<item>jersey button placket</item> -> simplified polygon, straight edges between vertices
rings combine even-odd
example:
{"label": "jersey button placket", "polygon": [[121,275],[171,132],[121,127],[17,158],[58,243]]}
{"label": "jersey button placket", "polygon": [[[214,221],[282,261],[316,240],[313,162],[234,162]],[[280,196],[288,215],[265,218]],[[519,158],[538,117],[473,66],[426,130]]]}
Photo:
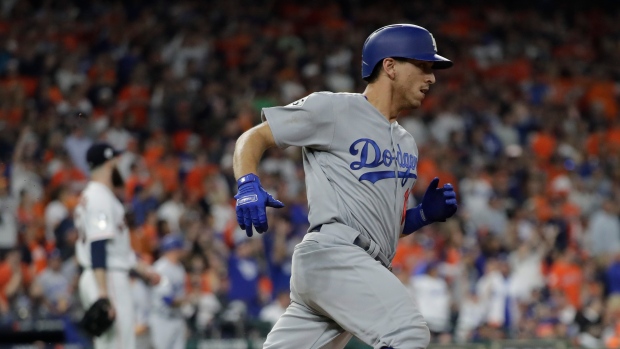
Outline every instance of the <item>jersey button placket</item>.
{"label": "jersey button placket", "polygon": [[401,236],[399,231],[400,227],[400,219],[399,214],[400,216],[399,202],[398,185],[399,181],[398,174],[398,163],[396,155],[396,151],[393,133],[394,127],[393,121],[390,125],[390,134],[391,144],[393,159],[393,165],[395,180],[394,184],[395,186],[394,192],[395,198],[394,202],[395,206],[394,210],[395,210],[397,216],[395,222],[395,227],[397,239]]}

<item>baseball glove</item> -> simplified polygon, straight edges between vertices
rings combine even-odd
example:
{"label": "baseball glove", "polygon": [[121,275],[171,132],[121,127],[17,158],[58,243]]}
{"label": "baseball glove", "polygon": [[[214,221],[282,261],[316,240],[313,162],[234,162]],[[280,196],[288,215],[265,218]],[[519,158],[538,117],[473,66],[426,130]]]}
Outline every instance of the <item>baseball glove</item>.
{"label": "baseball glove", "polygon": [[85,313],[80,323],[81,327],[89,334],[93,336],[99,336],[111,327],[114,321],[114,318],[110,318],[109,312],[112,307],[112,305],[108,299],[103,298],[97,300]]}

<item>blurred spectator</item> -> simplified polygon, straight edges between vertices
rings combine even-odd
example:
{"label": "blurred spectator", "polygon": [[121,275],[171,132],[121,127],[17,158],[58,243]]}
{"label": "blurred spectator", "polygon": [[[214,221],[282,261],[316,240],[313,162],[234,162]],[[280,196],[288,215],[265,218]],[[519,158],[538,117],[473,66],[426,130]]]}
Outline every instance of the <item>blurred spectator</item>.
{"label": "blurred spectator", "polygon": [[450,333],[450,317],[451,313],[450,309],[451,301],[450,293],[446,282],[438,273],[438,263],[432,263],[427,266],[425,273],[412,277],[410,285],[412,296],[416,298],[420,311],[428,325],[433,337],[444,335]]}
{"label": "blurred spectator", "polygon": [[577,257],[575,253],[572,249],[568,249],[563,252],[557,252],[555,260],[549,271],[549,287],[553,290],[558,290],[564,293],[571,304],[576,308],[581,308],[581,290],[583,279],[583,272],[577,261]]}
{"label": "blurred spectator", "polygon": [[481,302],[477,294],[474,290],[468,291],[463,297],[459,298],[458,315],[455,331],[455,341],[458,343],[464,343],[473,341],[475,336],[475,330],[479,328],[484,323],[486,314],[485,304]]}
{"label": "blurred spectator", "polygon": [[228,259],[228,276],[230,284],[228,291],[228,299],[231,301],[242,301],[247,313],[255,317],[260,313],[260,303],[258,290],[260,274],[259,266],[256,260],[257,246],[256,242],[245,236],[245,231],[236,228],[235,237],[235,245]]}
{"label": "blurred spectator", "polygon": [[0,176],[0,203],[2,210],[0,213],[0,252],[4,252],[17,247],[18,239],[18,228],[16,219],[17,211],[17,200],[10,195],[6,178]]}
{"label": "blurred spectator", "polygon": [[54,249],[48,255],[48,266],[35,278],[30,291],[33,299],[40,302],[41,308],[39,311],[43,314],[49,314],[57,316],[63,315],[67,313],[69,309],[73,304],[74,300],[71,296],[75,290],[73,287],[72,279],[68,278],[62,271],[62,260],[60,250]]}
{"label": "blurred spectator", "polygon": [[587,235],[589,251],[592,255],[613,255],[620,252],[620,221],[618,218],[619,212],[617,202],[611,199],[607,199],[603,201],[601,208],[593,213]]}
{"label": "blurred spectator", "polygon": [[4,260],[0,265],[0,314],[2,318],[11,317],[26,317],[30,316],[30,302],[26,297],[28,289],[32,281],[32,274],[26,263],[22,262],[22,252],[18,249],[12,249],[5,255]]}
{"label": "blurred spectator", "polygon": [[[513,326],[516,314],[514,307],[513,300],[510,295],[508,287],[509,266],[506,262],[500,259],[493,258],[486,260],[484,273],[477,284],[477,293],[485,309],[486,317],[483,322],[488,326],[487,330],[497,333],[501,331],[508,330]],[[493,334],[492,337],[497,339],[498,334]],[[504,337],[499,334],[499,338]]]}
{"label": "blurred spectator", "polygon": [[36,153],[38,145],[38,140],[31,128],[26,125],[22,130],[15,146],[11,167],[10,192],[13,197],[18,198],[22,192],[26,192],[33,200],[38,201],[42,199],[44,190],[43,182],[41,177],[37,172]]}
{"label": "blurred spectator", "polygon": [[68,189],[62,186],[56,188],[50,196],[50,201],[45,209],[45,231],[46,239],[53,242],[55,239],[54,232],[58,227],[61,222],[69,216],[69,211],[66,205],[69,194]]}
{"label": "blurred spectator", "polygon": [[270,214],[270,231],[266,232],[263,239],[266,259],[269,270],[270,279],[273,285],[273,296],[274,298],[283,291],[289,290],[290,286],[291,268],[291,260],[294,247],[301,240],[295,239],[292,235],[292,226],[289,221],[278,216]]}
{"label": "blurred spectator", "polygon": [[84,126],[75,124],[71,133],[65,140],[64,143],[65,149],[69,155],[73,163],[85,174],[89,174],[90,172],[89,167],[86,161],[86,152],[90,146],[93,142],[85,133]]}
{"label": "blurred spectator", "polygon": [[212,327],[215,316],[221,309],[221,304],[216,295],[219,293],[221,285],[219,276],[213,267],[208,268],[206,260],[204,256],[200,254],[196,254],[191,257],[189,264],[187,293],[188,291],[188,298],[195,311],[195,326],[198,331],[204,333],[207,329]]}
{"label": "blurred spectator", "polygon": [[169,199],[162,203],[157,212],[158,218],[166,221],[170,230],[176,233],[180,231],[180,224],[184,214],[185,210],[185,206],[183,202],[183,193],[181,189],[178,189],[170,195]]}
{"label": "blurred spectator", "polygon": [[510,283],[510,292],[517,300],[525,302],[531,301],[531,297],[532,291],[544,287],[545,281],[542,272],[543,261],[547,253],[548,249],[547,245],[534,234],[530,240],[522,242],[514,251],[510,253],[508,260],[512,273]]}
{"label": "blurred spectator", "polygon": [[259,319],[269,323],[273,326],[277,321],[284,313],[286,309],[289,305],[291,301],[290,298],[290,291],[286,290],[280,290],[277,294],[273,302],[263,307],[259,315]]}
{"label": "blurred spectator", "polygon": [[605,273],[607,286],[607,290],[609,294],[620,294],[620,253],[617,253],[611,262]]}

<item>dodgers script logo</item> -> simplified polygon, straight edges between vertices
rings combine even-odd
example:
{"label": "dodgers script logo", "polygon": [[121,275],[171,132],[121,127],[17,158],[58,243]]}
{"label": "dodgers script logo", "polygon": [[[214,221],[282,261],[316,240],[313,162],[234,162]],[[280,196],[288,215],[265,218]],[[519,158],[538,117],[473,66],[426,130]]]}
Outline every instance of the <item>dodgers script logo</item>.
{"label": "dodgers script logo", "polygon": [[[401,185],[404,186],[409,178],[418,178],[414,172],[417,166],[418,158],[414,155],[406,152],[402,152],[400,145],[397,145],[396,154],[388,149],[382,150],[374,140],[366,138],[361,138],[352,143],[349,149],[350,154],[354,156],[359,156],[359,161],[355,161],[350,164],[351,170],[359,170],[365,168],[376,168],[383,166],[390,168],[394,161],[399,167],[398,178],[402,178]],[[359,181],[367,180],[374,184],[376,182],[383,179],[392,178],[396,177],[396,171],[390,170],[367,172],[363,174],[359,177]]]}

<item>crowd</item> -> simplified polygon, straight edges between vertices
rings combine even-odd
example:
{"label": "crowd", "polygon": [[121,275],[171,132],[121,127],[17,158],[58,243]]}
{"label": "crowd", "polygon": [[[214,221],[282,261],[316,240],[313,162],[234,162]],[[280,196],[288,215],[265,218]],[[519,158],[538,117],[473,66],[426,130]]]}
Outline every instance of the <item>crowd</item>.
{"label": "crowd", "polygon": [[158,242],[167,234],[178,233],[184,236],[188,299],[183,309],[193,334],[204,336],[245,336],[257,321],[273,323],[287,306],[292,251],[307,229],[307,203],[299,148],[269,149],[259,170],[263,186],[286,204],[284,209],[269,212],[270,231],[248,239],[236,223],[234,208],[235,179],[232,172],[232,153],[237,136],[260,121],[260,108],[287,104],[314,91],[361,92],[365,85],[360,78],[361,48],[366,36],[381,25],[399,22],[416,23],[433,31],[440,53],[455,62],[454,68],[440,72],[421,108],[398,120],[414,136],[419,148],[418,180],[411,198],[413,205],[434,176],[455,186],[460,205],[456,216],[402,239],[393,263],[394,273],[409,287],[438,342],[466,342],[508,338],[561,338],[588,348],[620,348],[620,66],[620,10],[613,1],[538,1],[481,7],[451,0],[426,2],[316,1],[86,1],[6,0],[0,7],[0,244],[0,324],[20,319],[65,316],[78,319],[81,311],[75,294],[78,269],[74,257],[74,243],[79,237],[72,220],[72,211],[89,175],[84,152],[94,142],[104,140],[124,151],[120,169],[127,183],[120,196],[127,209],[133,247],[141,259],[151,263],[160,256]]}

